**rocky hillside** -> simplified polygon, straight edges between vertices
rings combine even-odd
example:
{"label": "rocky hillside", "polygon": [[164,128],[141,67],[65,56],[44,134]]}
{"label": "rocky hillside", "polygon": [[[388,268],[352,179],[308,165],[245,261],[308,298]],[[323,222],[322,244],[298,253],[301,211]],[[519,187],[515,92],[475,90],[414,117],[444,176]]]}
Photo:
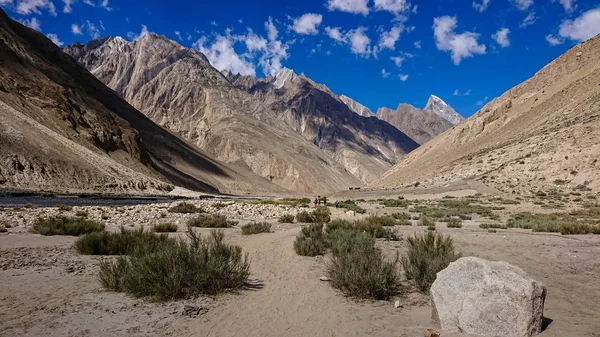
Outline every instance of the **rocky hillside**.
{"label": "rocky hillside", "polygon": [[[423,144],[455,125],[454,123],[442,117],[438,113],[434,112],[433,105],[427,105],[427,109],[420,109],[408,104],[402,103],[394,110],[385,107],[378,110],[376,116],[394,126],[406,134],[420,144]],[[451,109],[448,105],[445,105]]]}
{"label": "rocky hillside", "polygon": [[[286,189],[308,193],[322,193],[360,185],[361,181],[343,166],[302,135],[298,134],[281,116],[244,90],[234,87],[224,75],[211,66],[205,56],[194,50],[186,48],[164,37],[149,33],[133,43],[118,37],[91,41],[85,45],[79,44],[68,46],[64,50],[91,71],[94,75],[154,121],[193,143],[219,160],[251,171]],[[395,162],[393,158],[387,158],[377,171],[381,172]],[[358,170],[369,170],[370,166],[365,168],[361,166]]]}
{"label": "rocky hillside", "polygon": [[373,117],[374,115],[372,111],[367,107],[355,101],[351,98],[347,96],[343,95],[340,95],[337,97],[353,111],[361,116],[366,117]]}
{"label": "rocky hillside", "polygon": [[[417,143],[387,122],[371,117],[366,117],[354,111],[342,100],[324,85],[316,83],[302,74],[298,75],[289,69],[284,69],[273,78],[259,79],[230,74],[229,79],[234,85],[252,94],[255,100],[264,104],[274,111],[277,117],[300,135],[317,146],[343,166],[348,171],[363,182],[370,182],[377,178],[407,153],[418,147]],[[354,107],[358,108],[356,101]]]}
{"label": "rocky hillside", "polygon": [[560,189],[568,191],[592,189],[597,190],[600,186],[600,87],[600,35],[578,44],[536,73],[533,77],[496,98],[463,123],[437,137],[409,155],[380,179],[372,184],[371,188],[389,188],[419,182],[423,185],[435,185],[463,179],[477,179],[491,186],[511,192],[527,194],[539,190]]}
{"label": "rocky hillside", "polygon": [[247,191],[269,192],[280,189],[266,180],[239,172],[218,162],[154,123],[127,103],[41,34],[10,19],[0,9],[0,190],[50,191],[70,193],[93,192],[142,194],[147,193],[167,193],[176,185],[200,191],[249,192]]}

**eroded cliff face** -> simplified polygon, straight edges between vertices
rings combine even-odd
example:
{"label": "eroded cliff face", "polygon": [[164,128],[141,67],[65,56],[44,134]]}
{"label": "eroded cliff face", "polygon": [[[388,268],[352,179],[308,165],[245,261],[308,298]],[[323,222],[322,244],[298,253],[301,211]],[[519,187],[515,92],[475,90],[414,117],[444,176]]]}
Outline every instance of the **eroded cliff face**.
{"label": "eroded cliff face", "polygon": [[251,93],[256,100],[262,102],[275,111],[278,119],[284,122],[297,133],[317,146],[343,166],[348,171],[363,182],[370,182],[378,177],[407,153],[418,147],[417,143],[388,123],[376,118],[361,116],[354,111],[342,100],[324,85],[316,83],[303,75],[298,75],[289,69],[284,69],[273,78],[260,79],[230,74],[229,79],[236,86]]}
{"label": "eroded cliff face", "polygon": [[486,184],[510,193],[533,194],[540,190],[597,190],[600,186],[600,117],[600,35],[578,44],[540,70],[531,78],[492,100],[473,116],[429,142],[409,155],[380,179],[372,184],[371,188],[391,188],[420,182],[421,186],[447,184],[453,181],[468,179],[476,179]]}
{"label": "eroded cliff face", "polygon": [[63,50],[72,56],[101,80],[154,121],[190,141],[217,159],[251,171],[284,188],[305,193],[334,191],[360,185],[361,181],[349,172],[346,168],[304,137],[296,132],[270,108],[247,92],[234,87],[225,76],[211,66],[201,53],[185,48],[166,38],[151,33],[134,42],[127,42],[120,38],[110,38],[94,41],[84,45],[78,44],[67,47]]}
{"label": "eroded cliff face", "polygon": [[387,108],[380,108],[377,112],[376,116],[394,126],[406,134],[420,144],[424,144],[438,135],[450,128],[454,126],[454,124],[435,113],[428,110],[423,110],[408,104],[401,104],[394,110]]}

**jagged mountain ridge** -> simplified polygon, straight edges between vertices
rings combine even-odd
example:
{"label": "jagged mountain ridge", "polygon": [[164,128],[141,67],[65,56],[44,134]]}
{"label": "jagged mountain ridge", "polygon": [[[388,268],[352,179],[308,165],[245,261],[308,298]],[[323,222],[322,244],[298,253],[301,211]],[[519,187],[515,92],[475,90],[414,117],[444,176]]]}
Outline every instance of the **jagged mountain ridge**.
{"label": "jagged mountain ridge", "polygon": [[446,184],[453,181],[474,179],[507,192],[524,194],[533,193],[537,190],[590,188],[596,191],[600,186],[600,83],[600,34],[575,46],[537,72],[534,76],[491,101],[470,118],[434,139],[409,155],[377,181],[370,185],[371,188],[392,188],[420,182],[422,186]]}
{"label": "jagged mountain ridge", "polygon": [[286,67],[273,78],[261,79],[245,76],[228,74],[229,81],[237,87],[251,93],[254,98],[270,107],[278,117],[298,133],[318,146],[363,182],[370,182],[378,177],[407,153],[418,147],[417,143],[387,122],[374,118],[364,117],[351,110],[342,100],[323,84],[318,84],[303,74],[298,75]]}
{"label": "jagged mountain ridge", "polygon": [[221,161],[246,167],[259,176],[265,177],[284,188],[304,193],[323,193],[360,185],[359,180],[316,146],[295,132],[270,109],[246,92],[235,87],[218,71],[212,67],[204,55],[194,50],[186,48],[167,38],[153,34],[148,34],[133,42],[128,42],[120,38],[107,38],[67,47],[63,50],[81,63],[98,78],[157,123],[179,134]]}
{"label": "jagged mountain ridge", "polygon": [[155,124],[128,104],[40,33],[10,19],[1,9],[0,11],[0,190],[48,191],[66,193],[93,192],[139,194],[161,194],[169,192],[176,185],[207,192],[274,191],[279,187],[255,176],[252,179],[212,159],[197,149]]}
{"label": "jagged mountain ridge", "polygon": [[423,109],[425,111],[432,112],[436,114],[442,118],[448,121],[454,125],[461,123],[465,119],[460,115],[449,105],[440,98],[431,94],[426,105]]}
{"label": "jagged mountain ridge", "polygon": [[338,98],[345,104],[353,111],[359,115],[365,117],[373,117],[374,115],[372,111],[367,107],[347,96],[343,95],[338,95]]}

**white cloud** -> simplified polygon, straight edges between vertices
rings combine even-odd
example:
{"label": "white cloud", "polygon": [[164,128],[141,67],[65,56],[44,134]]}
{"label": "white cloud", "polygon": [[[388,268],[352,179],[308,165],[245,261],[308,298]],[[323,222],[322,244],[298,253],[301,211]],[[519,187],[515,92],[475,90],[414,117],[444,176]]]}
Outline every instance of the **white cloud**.
{"label": "white cloud", "polygon": [[321,14],[307,13],[300,17],[295,19],[292,27],[290,28],[299,34],[304,34],[313,35],[318,33],[318,26],[322,23],[322,19],[323,19]]}
{"label": "white cloud", "polygon": [[560,0],[560,3],[564,8],[566,12],[571,12],[573,11],[575,7],[574,4],[575,0]]}
{"label": "white cloud", "polygon": [[536,13],[532,11],[526,16],[520,24],[520,28],[524,28],[535,23],[537,19],[536,14]]}
{"label": "white cloud", "polygon": [[455,65],[459,65],[464,58],[472,57],[476,54],[486,54],[486,45],[478,43],[479,34],[471,32],[464,32],[460,34],[456,34],[454,31],[457,25],[457,17],[443,16],[435,18],[434,19],[433,29],[436,42],[436,46],[439,50],[446,51],[450,51],[452,59]]}
{"label": "white cloud", "polygon": [[383,68],[381,71],[382,77],[385,78],[389,78],[391,75],[391,73],[385,70],[387,69]]}
{"label": "white cloud", "polygon": [[589,10],[574,20],[566,20],[561,23],[559,27],[559,35],[562,37],[581,42],[589,39],[600,33],[600,7],[595,9]]}
{"label": "white cloud", "polygon": [[409,76],[410,75],[404,74],[399,74],[398,76],[401,81],[404,82],[408,80]]}
{"label": "white cloud", "polygon": [[410,3],[406,0],[374,0],[374,7],[376,11],[387,11],[397,16],[402,13],[406,12],[410,10]]}
{"label": "white cloud", "polygon": [[34,17],[30,19],[17,20],[21,23],[33,29],[41,32],[41,24],[39,20],[36,18]]}
{"label": "white cloud", "polygon": [[135,33],[130,31],[130,32],[127,33],[127,36],[130,40],[135,41],[139,40],[142,37],[150,33],[147,27],[147,26],[142,24],[141,28],[142,28],[140,33],[138,34]]}
{"label": "white cloud", "polygon": [[370,44],[371,40],[364,32],[368,29],[361,26],[356,29],[348,31],[346,37],[351,47],[351,51],[356,54],[367,57],[371,54],[372,50]]}
{"label": "white cloud", "polygon": [[510,46],[510,41],[508,37],[509,32],[511,31],[507,28],[502,28],[492,35],[492,37],[501,47],[505,48],[509,46]]}
{"label": "white cloud", "polygon": [[523,11],[528,9],[529,7],[533,5],[534,1],[535,0],[513,0],[514,4],[518,9]]}
{"label": "white cloud", "polygon": [[113,10],[109,5],[109,0],[103,0],[100,4],[101,7],[108,11],[112,11]]}
{"label": "white cloud", "polygon": [[488,100],[488,96],[486,96],[481,100],[477,101],[476,104],[478,106],[483,106],[486,101]]}
{"label": "white cloud", "polygon": [[328,0],[327,8],[331,11],[337,10],[350,13],[367,15],[369,13],[369,9],[367,5],[369,0]]}
{"label": "white cloud", "polygon": [[339,27],[326,27],[325,30],[328,36],[333,39],[340,42],[344,41],[344,38],[342,33],[341,32]]}
{"label": "white cloud", "polygon": [[12,0],[0,0],[0,5],[5,5],[12,4]]}
{"label": "white cloud", "polygon": [[395,25],[389,32],[385,31],[381,34],[379,42],[379,47],[382,49],[389,49],[394,50],[396,42],[399,40],[401,32],[403,31],[403,25]]}
{"label": "white cloud", "polygon": [[24,15],[35,14],[42,14],[42,11],[45,10],[51,15],[56,16],[56,12],[55,7],[52,1],[48,0],[18,0],[16,8],[17,13]]}
{"label": "white cloud", "polygon": [[53,43],[59,47],[63,46],[64,44],[59,38],[56,34],[50,33],[46,35]]}
{"label": "white cloud", "polygon": [[254,65],[242,55],[238,55],[234,49],[234,40],[227,36],[223,36],[219,35],[211,46],[205,46],[207,39],[204,37],[194,43],[194,47],[204,54],[215,68],[219,70],[228,70],[234,74],[256,76],[256,71]]}
{"label": "white cloud", "polygon": [[471,93],[471,89],[466,90],[464,93],[462,93],[457,89],[455,89],[454,93],[453,91],[453,96],[470,96]]}
{"label": "white cloud", "polygon": [[545,36],[546,41],[552,46],[555,46],[563,43],[564,41],[561,39],[552,35],[553,34],[549,34]]}
{"label": "white cloud", "polygon": [[420,41],[415,41],[414,43],[414,47],[418,49],[421,49],[421,41],[419,40]]}
{"label": "white cloud", "polygon": [[250,30],[248,34],[244,39],[244,41],[246,45],[246,47],[250,52],[257,51],[262,51],[266,49],[267,47],[267,41],[266,39],[255,34],[251,31]]}
{"label": "white cloud", "polygon": [[71,13],[72,11],[72,6],[75,2],[77,0],[62,0],[63,4],[64,4],[63,11],[65,13]]}
{"label": "white cloud", "polygon": [[400,56],[396,57],[390,57],[390,59],[394,62],[397,67],[401,67],[403,62],[404,62],[405,58],[406,57]]}
{"label": "white cloud", "polygon": [[269,40],[276,40],[278,35],[278,31],[273,22],[271,17],[269,17],[267,22],[265,24],[265,28],[267,31]]}
{"label": "white cloud", "polygon": [[484,12],[488,7],[490,3],[490,0],[482,0],[481,4],[476,1],[473,1],[472,5],[474,9],[478,11],[479,12]]}
{"label": "white cloud", "polygon": [[175,31],[174,33],[181,42],[183,39],[180,31]]}
{"label": "white cloud", "polygon": [[82,30],[80,26],[74,23],[74,24],[71,25],[71,32],[75,35],[81,35],[83,34]]}

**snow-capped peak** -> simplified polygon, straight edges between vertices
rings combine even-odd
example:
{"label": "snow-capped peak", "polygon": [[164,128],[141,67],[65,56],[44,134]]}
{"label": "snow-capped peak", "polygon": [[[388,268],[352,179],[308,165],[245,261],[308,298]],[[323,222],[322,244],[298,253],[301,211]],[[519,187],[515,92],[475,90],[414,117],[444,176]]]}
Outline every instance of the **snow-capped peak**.
{"label": "snow-capped peak", "polygon": [[274,87],[278,89],[282,88],[285,84],[293,80],[298,77],[294,71],[288,68],[283,68],[280,72],[275,75],[275,80],[273,84]]}
{"label": "snow-capped peak", "polygon": [[448,121],[455,125],[460,123],[464,118],[457,113],[453,108],[437,96],[431,95],[424,109],[423,110],[432,112],[443,118]]}
{"label": "snow-capped peak", "polygon": [[339,95],[338,97],[343,103],[347,105],[349,109],[361,116],[366,117],[370,117],[374,116],[373,112],[370,109],[349,97],[344,95]]}

